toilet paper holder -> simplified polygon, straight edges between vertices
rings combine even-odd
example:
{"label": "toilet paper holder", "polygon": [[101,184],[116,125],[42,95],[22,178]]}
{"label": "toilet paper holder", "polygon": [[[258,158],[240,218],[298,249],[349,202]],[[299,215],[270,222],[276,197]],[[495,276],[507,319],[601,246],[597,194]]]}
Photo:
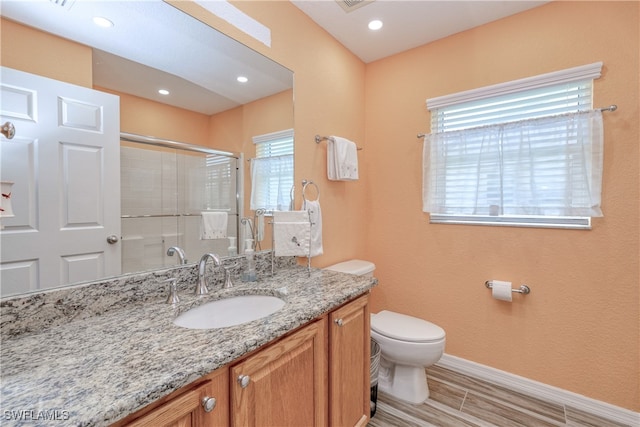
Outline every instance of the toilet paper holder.
{"label": "toilet paper holder", "polygon": [[[523,284],[517,289],[510,290],[514,293],[520,293],[525,295],[530,293],[531,291],[529,287],[525,284]],[[493,287],[492,282],[490,281],[485,281],[485,286],[490,289]]]}

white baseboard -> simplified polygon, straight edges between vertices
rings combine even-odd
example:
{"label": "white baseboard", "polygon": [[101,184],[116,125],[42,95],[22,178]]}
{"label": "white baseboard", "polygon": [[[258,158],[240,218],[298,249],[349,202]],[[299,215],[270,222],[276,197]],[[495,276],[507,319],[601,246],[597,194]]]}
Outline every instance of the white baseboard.
{"label": "white baseboard", "polygon": [[474,362],[450,355],[444,354],[437,365],[459,373],[494,383],[536,398],[569,406],[578,410],[602,417],[609,420],[632,426],[640,426],[640,413],[616,406],[565,390],[545,384]]}

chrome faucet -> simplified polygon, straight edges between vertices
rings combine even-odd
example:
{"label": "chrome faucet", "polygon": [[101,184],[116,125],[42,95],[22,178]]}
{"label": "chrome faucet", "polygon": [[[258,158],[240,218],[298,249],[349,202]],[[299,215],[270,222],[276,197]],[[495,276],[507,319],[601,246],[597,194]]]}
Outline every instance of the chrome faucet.
{"label": "chrome faucet", "polygon": [[173,256],[177,252],[180,262],[181,265],[185,265],[188,262],[186,258],[185,253],[182,248],[175,246],[171,246],[167,251],[167,255],[169,256]]}
{"label": "chrome faucet", "polygon": [[233,265],[227,266],[222,266],[224,270],[225,274],[225,282],[223,286],[224,289],[230,289],[234,286],[231,279],[231,270],[239,265],[238,263],[234,263]]}
{"label": "chrome faucet", "polygon": [[196,290],[196,295],[203,295],[208,293],[208,290],[206,282],[206,265],[209,258],[213,260],[215,266],[217,267],[221,266],[221,262],[217,254],[210,253],[205,253],[201,258],[198,265],[198,282]]}

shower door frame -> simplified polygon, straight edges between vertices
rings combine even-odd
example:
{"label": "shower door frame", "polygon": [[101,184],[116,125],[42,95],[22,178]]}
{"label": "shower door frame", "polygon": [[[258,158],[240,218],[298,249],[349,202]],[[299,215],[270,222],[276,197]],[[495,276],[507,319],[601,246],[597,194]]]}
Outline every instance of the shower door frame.
{"label": "shower door frame", "polygon": [[[237,217],[235,224],[235,233],[239,242],[241,238],[241,230],[240,219],[242,216],[244,205],[244,154],[210,148],[193,144],[172,140],[124,132],[120,132],[120,141],[151,145],[153,146],[187,151],[228,157],[236,159],[235,184],[236,184],[235,201],[235,206]],[[127,217],[120,216],[122,219]]]}

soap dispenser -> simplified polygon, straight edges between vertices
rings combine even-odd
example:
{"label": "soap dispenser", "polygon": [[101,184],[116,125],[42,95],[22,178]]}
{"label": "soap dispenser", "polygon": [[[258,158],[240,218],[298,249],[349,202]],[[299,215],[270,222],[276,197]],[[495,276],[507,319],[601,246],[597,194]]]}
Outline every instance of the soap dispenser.
{"label": "soap dispenser", "polygon": [[246,268],[243,272],[242,277],[242,281],[247,282],[253,282],[257,280],[256,268],[254,254],[254,250],[248,247],[245,251],[245,258],[247,263]]}

